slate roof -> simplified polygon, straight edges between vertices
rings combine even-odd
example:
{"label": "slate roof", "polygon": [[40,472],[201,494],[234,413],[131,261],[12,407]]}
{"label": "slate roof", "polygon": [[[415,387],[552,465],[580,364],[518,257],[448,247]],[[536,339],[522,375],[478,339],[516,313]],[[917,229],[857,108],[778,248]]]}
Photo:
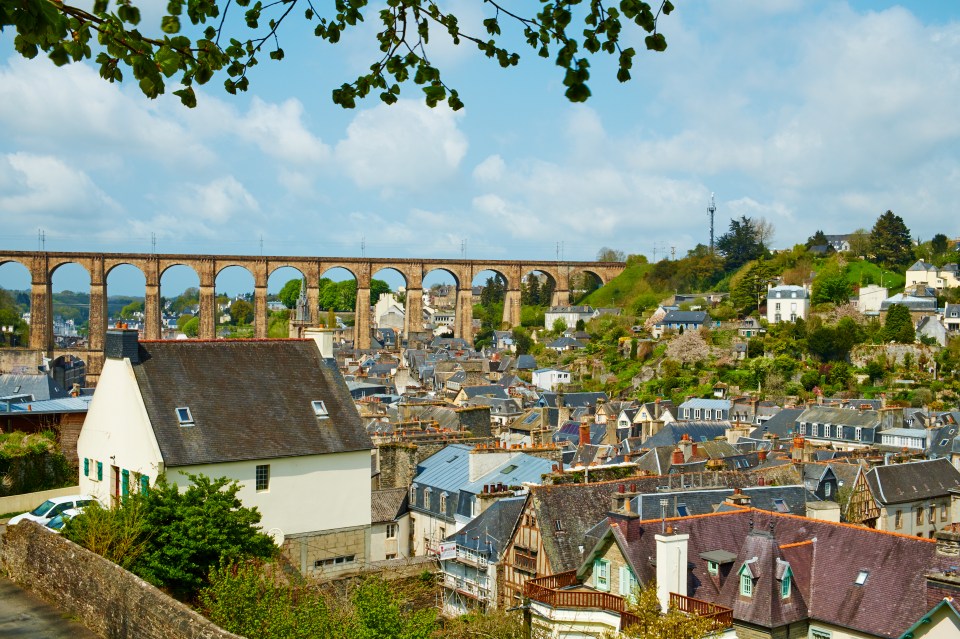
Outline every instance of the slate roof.
{"label": "slate roof", "polygon": [[[716,511],[718,506],[735,493],[733,488],[721,487],[657,492],[638,495],[631,500],[633,512],[637,513],[641,519],[655,519],[661,516],[660,499],[667,499],[666,516],[671,517],[708,514]],[[791,514],[806,516],[806,501],[816,501],[801,484],[787,486],[752,486],[740,488],[744,494],[750,497],[749,505],[758,509],[775,512],[783,512],[776,500],[781,500],[784,508]]]}
{"label": "slate roof", "polygon": [[960,487],[960,473],[945,457],[937,459],[873,467],[867,474],[866,478],[875,499],[882,504],[894,504],[945,496],[949,490]]}
{"label": "slate roof", "polygon": [[585,348],[585,345],[581,342],[570,337],[563,336],[547,344],[546,343],[546,348],[559,349],[580,349]]}
{"label": "slate roof", "polygon": [[[570,392],[562,394],[565,407],[572,407],[596,406],[598,398],[607,401],[609,396],[604,392]],[[541,394],[540,404],[553,408],[558,406],[557,399],[559,393],[547,391]]]}
{"label": "slate roof", "polygon": [[880,413],[875,411],[859,411],[846,408],[838,408],[823,406],[815,406],[805,409],[796,419],[796,423],[812,423],[838,425],[871,428],[879,427],[881,422]]}
{"label": "slate roof", "polygon": [[371,491],[371,524],[395,521],[407,512],[409,492],[405,487],[377,490]]}
{"label": "slate roof", "polygon": [[671,310],[665,315],[661,321],[656,324],[660,325],[681,324],[703,324],[707,319],[707,311],[687,311]]}
{"label": "slate roof", "polygon": [[84,413],[86,412],[92,399],[92,395],[82,395],[78,397],[67,397],[55,399],[13,403],[8,406],[0,403],[0,412],[30,412],[34,414]]}
{"label": "slate roof", "polygon": [[[326,362],[312,340],[289,340],[215,341],[175,340],[140,342],[140,362],[133,364],[134,374],[166,467],[359,451],[373,448],[345,383],[336,366]],[[195,425],[180,426],[176,411],[178,407],[189,407]],[[316,417],[311,401],[323,401],[329,416],[326,420]]]}
{"label": "slate roof", "polygon": [[516,366],[517,370],[533,370],[536,366],[536,361],[533,355],[522,354],[517,356],[517,362]]}
{"label": "slate roof", "polygon": [[897,304],[907,307],[910,311],[924,311],[935,312],[937,309],[937,303],[936,298],[920,297],[899,293],[881,302],[881,311],[887,311],[892,305]]}
{"label": "slate roof", "polygon": [[[773,601],[765,602],[758,593],[751,599],[740,598],[736,575],[747,560],[757,556],[756,568],[761,575],[783,574],[775,559],[788,562],[794,575],[791,599],[796,596],[795,606],[805,606],[810,620],[838,625],[863,633],[892,638],[899,637],[912,621],[921,617],[928,609],[925,573],[931,569],[944,569],[956,563],[955,558],[936,555],[936,544],[930,540],[860,527],[750,509],[745,509],[698,517],[666,520],[679,532],[689,534],[688,559],[692,565],[688,585],[688,596],[734,608],[734,617],[770,626],[804,616],[800,609],[775,610]],[[656,575],[649,559],[656,556],[655,535],[660,534],[661,520],[657,518],[652,520],[619,521],[616,532],[622,546],[628,548],[627,558],[640,582],[645,585]],[[736,554],[737,558],[724,578],[712,576],[700,554],[719,550]],[[748,540],[752,530],[756,534],[772,535],[772,540]],[[869,572],[862,586],[855,583],[861,571]],[[780,585],[776,582],[755,583],[755,594],[760,586]]]}
{"label": "slate roof", "polygon": [[461,390],[464,394],[466,398],[474,398],[482,396],[501,399],[505,400],[509,399],[509,395],[503,387],[497,385],[489,384],[490,385],[467,386],[461,387]]}
{"label": "slate roof", "polygon": [[520,497],[499,499],[478,516],[454,534],[448,536],[447,540],[455,540],[458,546],[462,546],[478,552],[484,552],[495,561],[499,560],[523,510],[526,500],[526,496]]}
{"label": "slate roof", "polygon": [[717,437],[721,437],[725,435],[726,430],[729,426],[729,422],[722,421],[720,422],[672,422],[663,426],[661,430],[643,442],[643,446],[650,448],[661,446],[674,446],[679,443],[684,434],[689,435],[690,439],[698,443],[712,441]]}
{"label": "slate roof", "polygon": [[804,299],[810,297],[808,292],[803,286],[789,285],[782,285],[769,288],[767,292],[767,299]]}
{"label": "slate roof", "polygon": [[679,405],[678,409],[682,410],[688,408],[692,409],[703,408],[715,410],[718,409],[729,411],[732,405],[731,400],[708,398],[690,398]]}
{"label": "slate roof", "polygon": [[69,393],[64,389],[51,377],[45,374],[29,374],[7,373],[0,375],[0,397],[31,395],[34,400],[47,400],[67,397]]}

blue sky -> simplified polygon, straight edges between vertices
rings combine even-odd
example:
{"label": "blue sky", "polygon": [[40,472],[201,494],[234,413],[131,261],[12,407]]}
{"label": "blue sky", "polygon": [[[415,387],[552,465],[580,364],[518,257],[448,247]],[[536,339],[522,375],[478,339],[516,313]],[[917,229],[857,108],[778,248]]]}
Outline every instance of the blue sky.
{"label": "blue sky", "polygon": [[[370,100],[347,112],[329,102],[330,91],[368,65],[376,52],[370,24],[335,47],[314,39],[301,21],[280,35],[287,59],[256,66],[247,95],[229,96],[212,83],[199,95],[199,108],[185,110],[174,96],[146,100],[132,83],[109,85],[85,64],[56,69],[44,59],[26,61],[12,54],[12,35],[0,35],[0,247],[36,250],[38,229],[44,229],[47,250],[150,251],[152,234],[159,252],[260,254],[280,255],[439,257],[465,255],[471,258],[550,258],[593,259],[602,245],[658,258],[675,246],[678,257],[709,237],[707,203],[716,192],[718,236],[735,216],[763,217],[775,225],[774,247],[802,242],[817,229],[836,234],[869,227],[888,208],[903,217],[915,236],[960,235],[960,117],[960,26],[955,3],[803,2],[799,0],[685,1],[660,25],[670,44],[665,54],[639,52],[631,83],[619,85],[609,60],[594,61],[591,100],[582,106],[565,101],[560,69],[520,48],[521,66],[504,71],[466,46],[454,47],[435,36],[432,56],[467,105],[460,113],[424,107],[412,85],[391,108]],[[142,277],[119,271],[109,282],[111,293],[142,294]],[[56,274],[55,288],[85,288],[86,275],[79,267]],[[448,2],[468,25],[483,18],[476,0]],[[8,264],[0,268],[0,287],[27,287],[25,273]],[[248,277],[224,272],[217,288],[231,293],[252,288]],[[145,1],[145,21],[157,21],[162,2]],[[171,273],[170,292],[194,280]],[[279,274],[269,288],[276,290],[289,275]]]}

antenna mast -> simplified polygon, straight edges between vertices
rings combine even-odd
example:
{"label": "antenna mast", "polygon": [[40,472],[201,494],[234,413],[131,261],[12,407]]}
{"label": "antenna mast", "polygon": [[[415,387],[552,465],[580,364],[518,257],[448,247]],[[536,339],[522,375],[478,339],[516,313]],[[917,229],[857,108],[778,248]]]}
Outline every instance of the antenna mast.
{"label": "antenna mast", "polygon": [[709,213],[710,217],[710,244],[709,246],[711,255],[714,253],[714,217],[716,210],[714,194],[712,192],[711,195],[710,204],[707,209]]}

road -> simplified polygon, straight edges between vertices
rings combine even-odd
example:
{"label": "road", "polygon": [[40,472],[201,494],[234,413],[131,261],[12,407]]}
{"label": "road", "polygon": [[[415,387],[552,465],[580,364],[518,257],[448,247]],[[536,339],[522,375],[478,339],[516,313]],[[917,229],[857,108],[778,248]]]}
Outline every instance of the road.
{"label": "road", "polygon": [[20,588],[8,579],[3,576],[0,580],[0,639],[24,637],[51,639],[97,639],[96,635],[78,622],[67,619],[64,614],[35,595]]}

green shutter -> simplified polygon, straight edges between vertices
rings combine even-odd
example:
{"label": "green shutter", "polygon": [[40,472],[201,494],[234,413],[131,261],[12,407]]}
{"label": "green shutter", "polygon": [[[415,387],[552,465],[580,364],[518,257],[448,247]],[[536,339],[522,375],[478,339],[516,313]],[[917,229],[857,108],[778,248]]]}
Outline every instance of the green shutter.
{"label": "green shutter", "polygon": [[90,459],[88,458],[84,458],[84,476],[89,477],[90,473]]}
{"label": "green shutter", "polygon": [[145,495],[148,491],[149,487],[149,477],[145,475],[141,475],[140,480],[140,492]]}
{"label": "green shutter", "polygon": [[121,495],[125,497],[129,494],[129,471],[125,469],[121,473]]}
{"label": "green shutter", "polygon": [[97,480],[102,482],[103,478],[103,463],[98,461],[96,465],[97,469]]}

